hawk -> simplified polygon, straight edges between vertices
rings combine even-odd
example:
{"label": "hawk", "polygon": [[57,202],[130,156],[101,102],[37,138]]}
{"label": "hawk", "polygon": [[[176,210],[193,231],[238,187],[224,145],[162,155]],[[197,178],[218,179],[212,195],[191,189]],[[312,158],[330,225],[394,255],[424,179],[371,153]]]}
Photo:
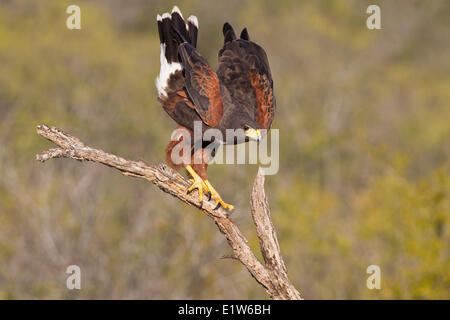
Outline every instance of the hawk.
{"label": "hawk", "polygon": [[[166,162],[174,169],[185,168],[191,177],[192,185],[188,188],[187,193],[197,188],[200,202],[202,202],[204,193],[216,201],[216,209],[221,206],[232,211],[234,206],[224,202],[207,178],[207,165],[215,156],[214,148],[219,144],[235,144],[253,140],[259,141],[262,137],[264,129],[269,129],[273,120],[276,103],[273,91],[273,83],[267,56],[263,48],[250,40],[248,32],[244,27],[238,39],[230,23],[225,23],[223,27],[224,44],[218,55],[218,68],[217,73],[212,69],[205,58],[196,50],[198,31],[198,18],[192,15],[185,21],[179,9],[176,5],[170,14],[157,15],[157,20],[161,49],[160,59],[161,63],[160,73],[156,80],[156,85],[158,92],[158,100],[170,117],[178,124],[178,128],[193,134],[195,122],[200,123],[202,132],[213,127],[223,133],[223,141],[204,141],[202,137],[198,140],[174,136],[166,149]],[[181,155],[181,163],[173,161],[174,148],[183,144],[190,153]],[[233,129],[241,133],[232,138],[227,137],[226,129]]]}

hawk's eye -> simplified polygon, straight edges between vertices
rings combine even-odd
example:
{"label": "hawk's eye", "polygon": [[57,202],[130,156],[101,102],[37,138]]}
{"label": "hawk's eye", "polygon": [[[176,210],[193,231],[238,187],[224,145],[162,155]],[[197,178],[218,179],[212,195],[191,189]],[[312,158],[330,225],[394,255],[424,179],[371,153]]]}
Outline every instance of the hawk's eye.
{"label": "hawk's eye", "polygon": [[243,128],[244,131],[246,131],[250,129],[251,128],[247,125],[244,125]]}

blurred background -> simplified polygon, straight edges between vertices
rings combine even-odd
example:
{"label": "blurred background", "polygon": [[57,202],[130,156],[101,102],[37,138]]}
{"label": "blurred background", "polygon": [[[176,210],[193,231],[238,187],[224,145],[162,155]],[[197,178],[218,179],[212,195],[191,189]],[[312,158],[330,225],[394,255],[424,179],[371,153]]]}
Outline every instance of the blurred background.
{"label": "blurred background", "polygon": [[[224,237],[207,216],[162,192],[144,180],[125,177],[118,172],[96,164],[60,159],[38,164],[34,154],[53,146],[35,133],[38,123],[57,126],[95,147],[129,158],[156,164],[165,160],[164,150],[176,125],[156,102],[155,78],[159,72],[159,42],[155,17],[178,4],[185,17],[196,14],[200,24],[198,49],[216,69],[218,51],[223,43],[222,24],[228,20],[238,31],[247,26],[251,39],[265,47],[271,64],[278,106],[273,128],[280,128],[280,169],[277,175],[266,177],[266,187],[279,240],[291,280],[306,299],[450,299],[450,58],[450,1],[438,1],[260,1],[240,0],[218,1],[146,1],[33,1],[0,0],[0,299],[67,299],[85,298],[148,299],[266,299],[266,294],[237,260],[220,258],[231,253]],[[209,178],[226,201],[238,207],[232,216],[258,253],[258,243],[250,215],[249,197],[257,165],[216,165],[209,167]],[[81,267],[81,290],[67,290],[65,269],[73,263]],[[381,8],[382,30],[367,30],[367,6],[376,2]],[[66,29],[66,8],[73,3],[81,7],[81,30]],[[381,290],[368,290],[366,268],[373,263],[381,267]]]}

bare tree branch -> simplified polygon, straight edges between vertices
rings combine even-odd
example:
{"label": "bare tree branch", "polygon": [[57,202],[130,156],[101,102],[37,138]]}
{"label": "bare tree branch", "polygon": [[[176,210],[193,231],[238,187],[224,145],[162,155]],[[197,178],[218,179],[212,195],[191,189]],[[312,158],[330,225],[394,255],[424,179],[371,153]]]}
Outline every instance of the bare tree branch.
{"label": "bare tree branch", "polygon": [[233,251],[233,256],[243,264],[254,278],[267,292],[274,299],[301,299],[300,294],[288,280],[286,269],[280,251],[274,228],[270,218],[270,212],[264,189],[264,177],[260,168],[256,178],[251,197],[252,215],[256,228],[265,265],[258,260],[251,250],[245,237],[224,209],[220,208],[214,211],[215,203],[204,201],[203,204],[199,202],[197,194],[186,194],[186,190],[190,183],[179,174],[164,164],[156,165],[148,165],[141,161],[133,161],[87,146],[77,138],[68,134],[57,128],[41,125],[36,128],[38,134],[54,143],[59,147],[47,150],[36,155],[36,159],[42,162],[54,158],[70,158],[81,161],[90,161],[100,163],[119,170],[125,175],[146,179],[157,186],[163,191],[201,210],[214,220],[219,229],[225,236]]}
{"label": "bare tree branch", "polygon": [[269,203],[265,194],[264,185],[265,177],[263,173],[263,169],[259,168],[258,173],[255,179],[251,195],[251,209],[252,215],[260,245],[260,249],[265,262],[266,267],[271,274],[271,279],[272,283],[275,287],[277,292],[284,293],[282,299],[291,299],[295,296],[295,299],[301,299],[299,292],[295,288],[288,280],[287,271],[280,250],[279,244],[273,224],[271,220]]}

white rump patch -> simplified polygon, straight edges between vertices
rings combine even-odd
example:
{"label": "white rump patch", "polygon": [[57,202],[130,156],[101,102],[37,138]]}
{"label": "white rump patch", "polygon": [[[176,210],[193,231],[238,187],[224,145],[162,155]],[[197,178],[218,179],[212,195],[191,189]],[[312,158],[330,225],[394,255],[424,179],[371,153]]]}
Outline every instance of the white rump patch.
{"label": "white rump patch", "polygon": [[183,68],[181,63],[177,62],[168,63],[168,62],[165,56],[165,49],[166,45],[161,43],[161,49],[160,60],[161,66],[159,75],[156,79],[156,85],[158,92],[159,97],[163,96],[167,97],[167,93],[166,91],[168,84],[168,80],[172,74],[179,70],[182,70]]}

